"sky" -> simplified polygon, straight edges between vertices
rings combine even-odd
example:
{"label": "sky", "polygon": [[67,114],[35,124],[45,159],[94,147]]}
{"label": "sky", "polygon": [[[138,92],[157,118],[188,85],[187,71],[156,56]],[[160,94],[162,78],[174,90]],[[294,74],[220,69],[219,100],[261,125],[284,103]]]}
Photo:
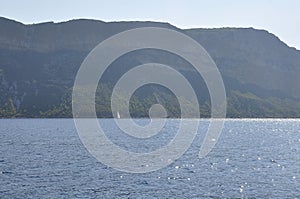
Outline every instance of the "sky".
{"label": "sky", "polygon": [[96,19],[104,21],[154,21],[167,22],[180,28],[207,28],[230,27],[251,27],[259,29],[264,29],[274,34],[290,46],[300,49],[300,0],[206,0],[129,0],[87,0],[83,1],[77,0],[53,0],[49,1],[33,0],[0,0],[0,16],[12,19],[28,24],[50,21],[58,22],[81,18]]}

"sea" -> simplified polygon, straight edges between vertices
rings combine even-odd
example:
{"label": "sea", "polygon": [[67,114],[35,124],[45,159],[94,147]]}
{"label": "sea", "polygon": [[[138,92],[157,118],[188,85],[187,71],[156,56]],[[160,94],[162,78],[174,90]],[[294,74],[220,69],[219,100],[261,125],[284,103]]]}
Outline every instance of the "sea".
{"label": "sea", "polygon": [[[191,145],[183,155],[173,162],[159,170],[146,173],[133,173],[120,171],[101,162],[91,155],[80,139],[72,119],[0,119],[0,198],[132,198],[281,198],[300,198],[300,120],[296,119],[226,119],[222,132],[215,146],[207,156],[199,158],[198,153],[210,122],[206,119],[201,119],[197,134]],[[107,137],[114,143],[124,149],[138,153],[145,153],[164,146],[176,135],[176,130],[180,121],[175,119],[168,119],[168,123],[158,134],[151,138],[135,138],[122,132],[115,123],[113,119],[99,119]],[[149,119],[137,119],[137,123],[147,123]]]}

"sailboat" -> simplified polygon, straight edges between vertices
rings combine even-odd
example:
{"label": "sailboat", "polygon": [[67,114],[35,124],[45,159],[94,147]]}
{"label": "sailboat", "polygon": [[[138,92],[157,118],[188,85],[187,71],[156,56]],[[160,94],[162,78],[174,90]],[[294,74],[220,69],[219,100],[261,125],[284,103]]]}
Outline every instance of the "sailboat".
{"label": "sailboat", "polygon": [[[162,105],[163,104],[161,100],[159,99],[159,95],[157,93],[153,93],[155,97],[157,102]],[[165,118],[170,118],[170,116],[168,115],[166,115]]]}
{"label": "sailboat", "polygon": [[120,114],[121,113],[117,112],[117,119],[118,119],[122,118],[120,116]]}

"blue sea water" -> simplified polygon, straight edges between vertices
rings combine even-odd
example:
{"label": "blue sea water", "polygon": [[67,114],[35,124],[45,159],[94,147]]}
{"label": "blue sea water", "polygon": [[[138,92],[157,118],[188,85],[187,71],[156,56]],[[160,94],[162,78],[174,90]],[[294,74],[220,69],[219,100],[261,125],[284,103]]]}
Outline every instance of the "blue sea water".
{"label": "blue sea water", "polygon": [[[125,173],[103,165],[90,155],[81,142],[77,133],[72,119],[5,119],[0,121],[0,198],[300,198],[300,120],[259,119],[226,120],[223,131],[214,149],[203,159],[197,158],[201,142],[209,124],[208,120],[201,120],[198,135],[187,152],[180,158],[167,167],[151,173],[139,174]],[[150,151],[167,144],[174,134],[179,121],[171,120],[160,135],[149,140],[138,140],[122,134],[111,119],[99,120],[106,130],[108,137],[115,143],[126,149],[138,152]]]}

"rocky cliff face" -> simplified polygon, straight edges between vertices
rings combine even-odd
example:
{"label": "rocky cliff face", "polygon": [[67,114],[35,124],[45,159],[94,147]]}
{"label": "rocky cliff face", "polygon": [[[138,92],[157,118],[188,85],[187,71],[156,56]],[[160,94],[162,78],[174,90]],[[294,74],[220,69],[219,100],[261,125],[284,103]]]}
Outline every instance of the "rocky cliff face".
{"label": "rocky cliff face", "polygon": [[217,63],[223,75],[233,78],[244,84],[252,84],[265,89],[279,91],[288,95],[299,98],[300,96],[300,80],[299,76],[300,72],[300,51],[289,47],[273,34],[263,30],[256,30],[251,28],[241,29],[223,28],[225,29],[202,30],[204,29],[188,30],[186,32],[202,44],[208,51]]}
{"label": "rocky cliff face", "polygon": [[[167,23],[145,22],[115,22],[109,23],[92,20],[76,20],[60,23],[47,23],[28,25],[0,17],[0,107],[5,110],[9,107],[21,115],[30,117],[39,116],[41,112],[46,112],[60,105],[64,96],[72,87],[76,73],[85,56],[100,42],[112,35],[131,28],[155,26],[175,29],[189,35],[201,44],[210,54],[217,64],[224,79],[229,101],[231,116],[247,117],[258,116],[295,117],[300,115],[299,101],[300,97],[300,51],[289,47],[272,34],[266,31],[247,28],[195,29],[181,30]],[[175,61],[175,65],[193,81],[198,87],[199,96],[205,86],[201,85],[197,81],[198,76],[193,73],[184,62],[177,60],[169,54],[146,52],[147,51],[128,56],[114,65],[113,72],[109,73],[107,79],[112,79],[116,78],[115,74],[122,70],[123,65],[134,65],[148,61],[156,60],[168,63],[170,60]],[[254,115],[246,112],[240,115],[241,109],[250,103],[253,109],[258,109]],[[210,100],[205,90],[201,96],[206,100]],[[266,113],[273,110],[277,113]],[[3,112],[1,116],[6,116]]]}

